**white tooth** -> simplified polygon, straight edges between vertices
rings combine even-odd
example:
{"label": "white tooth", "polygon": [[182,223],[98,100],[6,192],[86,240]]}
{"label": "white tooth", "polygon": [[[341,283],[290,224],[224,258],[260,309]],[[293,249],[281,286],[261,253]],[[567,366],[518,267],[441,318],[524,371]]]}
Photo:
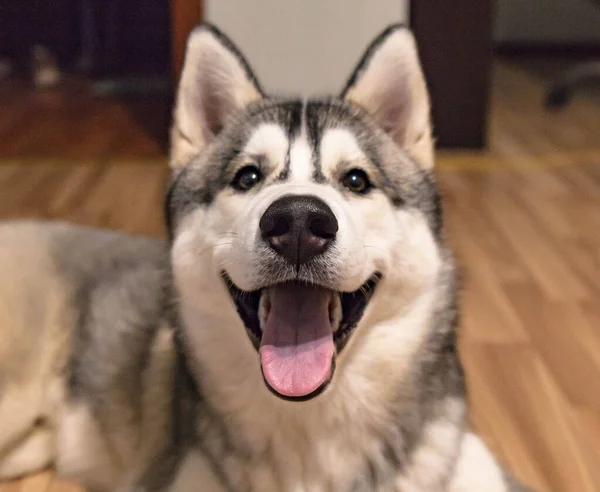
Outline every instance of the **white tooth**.
{"label": "white tooth", "polygon": [[334,333],[338,330],[341,323],[342,317],[342,309],[340,295],[337,293],[333,293],[332,300],[330,304],[329,309],[330,322]]}
{"label": "white tooth", "polygon": [[259,316],[259,320],[261,331],[266,323],[267,317],[269,312],[271,308],[270,297],[269,292],[271,291],[267,288],[264,288],[261,293],[261,296],[259,302],[259,310],[258,314]]}

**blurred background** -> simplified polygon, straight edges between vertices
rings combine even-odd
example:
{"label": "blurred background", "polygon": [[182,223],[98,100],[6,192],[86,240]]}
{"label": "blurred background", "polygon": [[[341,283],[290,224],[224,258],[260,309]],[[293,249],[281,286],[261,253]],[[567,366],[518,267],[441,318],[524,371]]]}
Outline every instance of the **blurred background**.
{"label": "blurred background", "polygon": [[[431,93],[435,132],[439,146],[438,174],[445,203],[447,230],[464,272],[463,319],[461,329],[461,351],[470,387],[472,423],[501,458],[521,479],[542,492],[592,492],[600,490],[600,131],[600,0],[377,0],[340,0],[289,2],[265,0],[1,0],[0,5],[0,219],[49,218],[162,236],[162,197],[167,179],[168,130],[174,89],[181,66],[186,35],[202,18],[218,25],[242,48],[266,89],[280,94],[305,93],[321,94],[338,91],[367,43],[390,22],[405,22],[415,31]],[[0,486],[0,492],[65,491],[74,487],[48,472]]]}

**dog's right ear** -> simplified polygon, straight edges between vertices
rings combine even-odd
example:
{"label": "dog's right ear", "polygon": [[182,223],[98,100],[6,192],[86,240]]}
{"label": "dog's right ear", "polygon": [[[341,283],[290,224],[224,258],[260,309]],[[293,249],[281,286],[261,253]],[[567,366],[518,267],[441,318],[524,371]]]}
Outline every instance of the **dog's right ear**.
{"label": "dog's right ear", "polygon": [[171,167],[175,172],[184,166],[196,155],[219,133],[230,117],[250,103],[262,98],[262,91],[246,60],[232,42],[213,25],[203,24],[195,29],[189,37],[175,105],[174,122],[171,134]]}

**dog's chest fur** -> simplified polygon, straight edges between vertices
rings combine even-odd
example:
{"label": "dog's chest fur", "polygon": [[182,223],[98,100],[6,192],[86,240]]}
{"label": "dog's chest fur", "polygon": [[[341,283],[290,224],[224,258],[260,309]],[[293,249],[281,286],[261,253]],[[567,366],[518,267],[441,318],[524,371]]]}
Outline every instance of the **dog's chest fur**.
{"label": "dog's chest fur", "polygon": [[365,429],[349,428],[323,429],[319,435],[311,435],[310,425],[303,431],[302,426],[275,431],[263,430],[263,449],[251,451],[232,445],[216,426],[207,430],[200,442],[186,453],[170,490],[177,492],[189,489],[190,485],[203,483],[206,491],[316,491],[401,491],[408,484],[416,490],[440,490],[447,482],[459,449],[461,430],[454,422],[433,422],[418,446],[402,457],[397,451],[404,448],[401,435],[382,437]]}
{"label": "dog's chest fur", "polygon": [[211,469],[213,477],[223,490],[232,491],[278,491],[373,490],[372,486],[366,488],[359,485],[363,481],[370,483],[375,478],[368,475],[376,466],[383,469],[385,458],[380,448],[380,443],[370,435],[366,434],[361,442],[357,442],[358,433],[332,429],[327,433],[317,437],[304,434],[301,429],[288,429],[283,431],[265,432],[262,449],[249,452],[237,446],[228,450],[230,454],[225,454],[227,445],[210,433],[198,447],[189,453],[180,469],[180,473],[195,476],[198,482],[205,481],[204,473],[190,473],[191,469],[198,470],[198,460],[203,460]]}
{"label": "dog's chest fur", "polygon": [[426,406],[410,405],[403,408],[396,405],[382,406],[380,399],[378,408],[371,402],[351,398],[352,388],[339,398],[309,402],[305,405],[279,401],[269,394],[263,394],[258,387],[255,399],[235,403],[245,408],[243,413],[232,412],[231,403],[212,399],[198,393],[192,394],[195,425],[187,452],[183,454],[176,476],[170,489],[174,492],[189,490],[192,484],[204,484],[202,490],[235,492],[268,491],[403,491],[406,484],[423,484],[418,490],[441,490],[447,481],[457,455],[463,430],[464,403],[450,393],[441,397],[435,404]]}
{"label": "dog's chest fur", "polygon": [[[207,459],[203,451],[197,449],[190,451],[184,460],[172,490],[176,492],[188,490],[187,486],[177,487],[183,483],[214,483],[215,491],[327,491],[331,490],[350,491],[373,490],[368,461],[361,451],[367,452],[368,443],[363,444],[364,450],[353,450],[345,445],[345,440],[324,439],[306,448],[304,452],[282,443],[279,437],[269,450],[267,456],[248,457],[231,455],[225,459],[220,470],[216,471],[211,465],[211,459]],[[376,447],[376,443],[370,442],[372,448]]]}

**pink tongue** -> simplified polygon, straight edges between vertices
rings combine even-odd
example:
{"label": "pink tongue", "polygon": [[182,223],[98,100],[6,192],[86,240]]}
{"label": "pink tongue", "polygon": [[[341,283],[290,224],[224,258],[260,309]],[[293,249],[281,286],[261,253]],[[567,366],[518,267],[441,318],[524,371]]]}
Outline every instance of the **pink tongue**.
{"label": "pink tongue", "polygon": [[331,376],[332,362],[334,351],[333,333],[329,318],[329,306],[332,295],[331,291],[321,287],[292,283],[286,283],[270,288],[270,308],[263,331],[260,352],[261,363],[264,377],[273,390],[284,396],[293,397],[300,397],[308,395],[320,388]]}

